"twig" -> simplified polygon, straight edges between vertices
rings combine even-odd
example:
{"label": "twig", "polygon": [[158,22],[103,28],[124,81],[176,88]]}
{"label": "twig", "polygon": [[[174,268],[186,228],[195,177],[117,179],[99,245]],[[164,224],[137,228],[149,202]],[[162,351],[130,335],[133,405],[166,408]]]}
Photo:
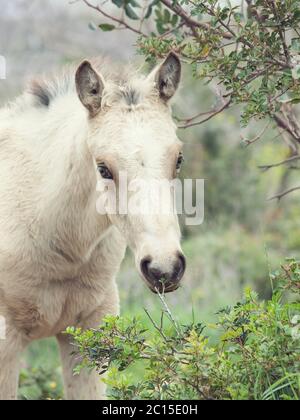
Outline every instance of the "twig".
{"label": "twig", "polygon": [[[230,98],[219,108],[203,114],[204,115],[210,114],[207,117],[198,122],[190,123],[185,124],[178,127],[179,128],[183,129],[194,126],[199,125],[209,120],[215,116],[220,113],[227,108],[228,108],[231,102],[231,98]],[[197,115],[199,116],[196,116],[189,120],[191,121],[195,119],[200,116],[202,115],[200,114]]]}
{"label": "twig", "polygon": [[170,0],[161,0],[162,3],[168,8],[180,16],[188,25],[188,26],[201,27],[204,29],[209,29],[209,25],[201,23],[195,20],[187,14],[183,8],[178,4],[175,3]]}
{"label": "twig", "polygon": [[163,305],[166,310],[168,316],[170,320],[173,324],[175,328],[178,335],[181,336],[182,334],[181,329],[179,325],[174,318],[165,300],[164,295],[160,293],[158,289],[156,287],[156,291]]}
{"label": "twig", "polygon": [[171,0],[161,0],[161,4],[162,3],[172,11],[180,16],[192,30],[195,37],[199,37],[196,31],[195,32],[195,28],[199,28],[209,31],[207,30],[212,30],[216,33],[227,39],[231,39],[232,35],[229,33],[220,33],[219,31],[213,30],[210,25],[205,23],[200,22],[194,19],[186,13],[184,9],[177,3],[176,3]]}
{"label": "twig", "polygon": [[277,163],[273,164],[266,165],[262,165],[258,166],[258,168],[263,170],[266,171],[272,168],[278,167],[291,162],[298,160],[300,160],[300,156],[298,155],[296,155]]}
{"label": "twig", "polygon": [[89,7],[97,11],[107,18],[112,20],[113,21],[122,25],[128,29],[140,35],[146,36],[148,35],[144,34],[141,30],[135,28],[128,24],[125,20],[121,19],[119,19],[111,15],[106,12],[98,5],[97,6],[92,4],[87,0],[83,0],[84,3]]}
{"label": "twig", "polygon": [[300,143],[300,139],[285,120],[277,114],[276,115],[275,113],[273,117],[276,122],[278,126],[282,128],[287,132],[299,143]]}
{"label": "twig", "polygon": [[273,12],[275,17],[277,21],[277,25],[278,31],[281,41],[283,48],[284,54],[286,59],[286,63],[289,64],[290,64],[290,56],[288,47],[286,43],[285,37],[285,33],[280,21],[279,20],[278,14],[277,11],[277,7],[274,1],[275,0],[271,0],[270,2],[273,9]]}
{"label": "twig", "polygon": [[173,32],[178,30],[179,29],[186,24],[184,23],[186,22],[181,22],[177,27],[173,28],[172,28],[166,32],[158,36],[158,39],[162,39],[173,33]]}
{"label": "twig", "polygon": [[270,201],[275,199],[279,199],[277,200],[279,201],[284,197],[289,194],[298,190],[300,190],[300,186],[296,187],[289,189],[274,196],[269,198],[268,200]]}
{"label": "twig", "polygon": [[160,334],[166,342],[168,342],[168,338],[165,335],[162,329],[162,328],[159,327],[153,319],[150,314],[146,308],[144,308],[144,310],[149,319],[154,327]]}
{"label": "twig", "polygon": [[250,139],[248,139],[244,138],[241,134],[241,140],[248,146],[258,141],[264,134],[270,125],[270,120],[262,130],[261,132],[257,134],[254,138]]}

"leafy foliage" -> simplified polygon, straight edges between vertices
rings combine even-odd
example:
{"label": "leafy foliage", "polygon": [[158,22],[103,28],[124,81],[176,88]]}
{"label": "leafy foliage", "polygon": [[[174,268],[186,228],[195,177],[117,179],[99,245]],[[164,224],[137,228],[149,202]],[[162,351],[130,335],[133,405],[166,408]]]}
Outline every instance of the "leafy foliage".
{"label": "leafy foliage", "polygon": [[[81,355],[82,361],[75,371],[79,372],[83,368],[96,368],[101,375],[108,370],[108,377],[104,380],[111,386],[111,397],[119,399],[229,399],[298,400],[300,396],[300,378],[299,374],[300,362],[299,346],[300,334],[299,298],[300,282],[300,263],[294,260],[288,260],[277,273],[271,276],[272,283],[277,286],[270,300],[261,302],[253,291],[246,289],[243,300],[232,307],[227,307],[219,311],[217,323],[207,328],[218,332],[218,338],[215,342],[206,335],[207,331],[201,323],[192,323],[188,325],[179,325],[174,318],[163,296],[159,296],[165,307],[159,324],[147,313],[153,325],[153,330],[146,329],[141,321],[108,316],[99,329],[84,331],[70,327],[67,331],[74,339],[76,351]],[[132,365],[143,361],[144,376],[142,381],[135,382],[125,371]],[[287,291],[293,297],[286,302],[285,296]]]}
{"label": "leafy foliage", "polygon": [[[215,0],[196,0],[154,1],[145,9],[141,1],[131,0],[126,1],[112,1],[116,6],[125,10],[127,17],[134,20],[139,19],[143,22],[152,18],[156,29],[146,36],[142,35],[138,42],[139,49],[149,61],[162,57],[171,50],[175,51],[192,64],[195,77],[209,81],[219,80],[227,91],[226,95],[232,102],[245,104],[242,120],[245,124],[253,117],[258,118],[273,116],[280,110],[283,103],[296,104],[300,99],[300,40],[299,36],[300,12],[300,2],[296,0],[279,1],[267,0],[247,1],[247,10],[241,9],[240,5],[232,5],[230,1],[222,2]],[[137,16],[136,8],[144,11]]]}
{"label": "leafy foliage", "polygon": [[[233,105],[241,105],[241,125],[246,126],[253,120],[267,120],[267,125],[272,124],[278,129],[283,140],[288,143],[288,159],[280,164],[288,166],[299,163],[300,127],[296,114],[297,105],[300,101],[300,0],[245,0],[236,5],[236,2],[215,0],[167,0],[147,2],[140,0],[111,1],[122,11],[121,17],[117,19],[98,6],[95,10],[118,23],[115,29],[129,29],[138,34],[137,49],[152,63],[174,50],[182,59],[191,66],[195,81],[217,84],[220,89],[214,109],[181,119],[180,127],[185,128],[201,124]],[[290,192],[299,190],[300,186],[279,193],[275,198],[280,199]],[[263,135],[264,131],[254,138],[254,143]],[[90,6],[89,1],[83,0]]]}
{"label": "leafy foliage", "polygon": [[58,374],[57,370],[51,369],[45,367],[39,366],[38,368],[26,369],[24,368],[21,370],[19,384],[19,398],[22,400],[46,400],[44,399],[56,400],[61,399],[63,394],[61,380],[60,382],[58,378],[59,374]]}

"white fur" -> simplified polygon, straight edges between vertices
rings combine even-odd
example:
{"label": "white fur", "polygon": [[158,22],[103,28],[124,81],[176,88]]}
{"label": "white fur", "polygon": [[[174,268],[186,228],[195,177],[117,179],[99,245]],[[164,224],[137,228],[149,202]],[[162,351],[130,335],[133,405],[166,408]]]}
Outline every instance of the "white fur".
{"label": "white fur", "polygon": [[[14,103],[0,111],[0,315],[6,318],[7,338],[0,341],[0,399],[16,399],[19,354],[30,341],[51,336],[57,336],[61,351],[64,372],[66,399],[95,399],[104,397],[104,387],[96,373],[72,376],[74,361],[70,355],[72,349],[66,336],[60,334],[67,326],[96,327],[105,314],[118,312],[118,295],[115,278],[124,255],[126,244],[130,245],[135,255],[138,268],[141,258],[148,254],[167,269],[172,262],[176,251],[180,250],[177,217],[115,216],[100,216],[96,211],[96,183],[100,178],[96,170],[96,160],[111,161],[115,169],[127,171],[129,179],[140,177],[146,179],[168,177],[177,160],[170,150],[179,146],[169,109],[158,97],[152,78],[136,77],[125,82],[108,78],[113,69],[107,68],[104,78],[106,84],[101,111],[95,118],[89,119],[86,110],[79,101],[74,88],[74,70],[69,70],[66,77],[47,82],[53,92],[49,107],[39,104],[36,96],[27,92]],[[121,91],[134,88],[139,92],[139,102],[131,107],[124,99]]]}

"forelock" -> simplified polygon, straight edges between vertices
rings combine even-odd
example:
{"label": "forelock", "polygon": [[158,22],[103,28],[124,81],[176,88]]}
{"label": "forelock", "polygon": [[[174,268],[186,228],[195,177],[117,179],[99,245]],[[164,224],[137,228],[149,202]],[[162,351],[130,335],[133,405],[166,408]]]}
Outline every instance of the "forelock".
{"label": "forelock", "polygon": [[[138,107],[157,101],[158,95],[153,83],[149,78],[139,74],[139,72],[131,66],[115,66],[107,60],[98,58],[90,60],[95,69],[101,73],[105,81],[105,87],[102,100],[102,105],[107,107],[118,104],[129,109],[129,110]],[[47,108],[58,98],[69,94],[76,93],[75,78],[76,66],[67,66],[62,71],[47,77],[35,78],[29,85],[27,91],[31,94],[34,99],[34,106],[39,106]]]}

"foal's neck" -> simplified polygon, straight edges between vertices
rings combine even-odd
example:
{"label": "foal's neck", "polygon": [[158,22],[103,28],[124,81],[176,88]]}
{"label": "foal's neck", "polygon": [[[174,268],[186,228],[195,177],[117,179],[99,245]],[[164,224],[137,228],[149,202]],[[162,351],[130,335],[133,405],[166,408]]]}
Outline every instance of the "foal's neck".
{"label": "foal's neck", "polygon": [[[47,220],[51,220],[49,227],[52,231],[48,233],[61,243],[74,248],[74,254],[88,253],[101,239],[109,227],[108,217],[97,214],[96,207],[97,194],[96,187],[97,180],[94,161],[87,144],[87,124],[71,127],[72,122],[64,124],[61,131],[59,128],[52,147],[52,159],[56,160],[55,166],[58,175],[54,175],[54,179],[49,181],[48,209],[46,209]],[[61,145],[63,142],[63,150]]]}

